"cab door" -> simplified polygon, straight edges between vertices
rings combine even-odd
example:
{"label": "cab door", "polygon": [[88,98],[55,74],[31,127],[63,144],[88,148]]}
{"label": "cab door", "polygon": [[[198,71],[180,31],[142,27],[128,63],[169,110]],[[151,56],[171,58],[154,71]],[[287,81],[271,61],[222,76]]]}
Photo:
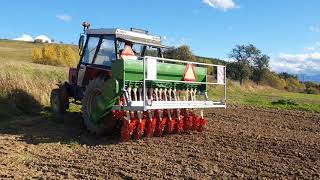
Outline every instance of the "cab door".
{"label": "cab door", "polygon": [[88,38],[87,42],[85,46],[81,61],[78,72],[77,83],[77,85],[82,87],[83,81],[83,80],[85,77],[85,73],[88,65],[89,65],[93,62],[94,56],[100,40],[100,38],[99,36],[95,37],[91,36],[86,37]]}
{"label": "cab door", "polygon": [[113,35],[104,36],[106,35],[92,36],[91,34],[88,38],[86,45],[84,49],[83,55],[81,63],[79,67],[77,83],[78,86],[84,87],[88,84],[90,79],[97,77],[103,77],[107,78],[111,77],[111,67],[112,61],[116,60],[115,39]]}

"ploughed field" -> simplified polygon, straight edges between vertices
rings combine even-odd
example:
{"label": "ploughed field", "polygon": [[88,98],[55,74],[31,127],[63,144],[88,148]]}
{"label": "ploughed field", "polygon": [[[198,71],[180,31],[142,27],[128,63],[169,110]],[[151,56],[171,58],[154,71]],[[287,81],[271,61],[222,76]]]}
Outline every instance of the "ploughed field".
{"label": "ploughed field", "polygon": [[89,134],[84,130],[80,122],[81,116],[76,113],[67,114],[63,121],[47,117],[18,117],[6,120],[0,120],[0,179],[11,178],[60,178],[79,179],[83,178],[106,179],[197,179],[210,179],[214,177],[225,178],[295,178],[320,179],[320,114],[307,112],[295,111],[260,109],[252,107],[238,107],[234,106],[227,109],[211,110],[206,112],[208,123],[207,131],[201,133],[193,132],[180,135],[169,135],[159,138],[151,138],[128,142],[119,142],[116,137],[96,137]]}

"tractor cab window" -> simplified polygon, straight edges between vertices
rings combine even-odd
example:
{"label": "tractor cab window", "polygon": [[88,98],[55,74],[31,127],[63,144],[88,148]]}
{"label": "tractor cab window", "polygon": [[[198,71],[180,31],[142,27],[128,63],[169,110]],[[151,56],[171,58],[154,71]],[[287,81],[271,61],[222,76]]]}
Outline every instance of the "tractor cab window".
{"label": "tractor cab window", "polygon": [[111,66],[112,61],[115,61],[116,59],[115,44],[115,40],[114,36],[106,36],[102,39],[99,50],[97,53],[96,59],[94,60],[94,64],[98,65]]}
{"label": "tractor cab window", "polygon": [[141,55],[142,45],[140,44],[133,44],[133,47],[132,48],[135,53],[136,56],[140,57]]}
{"label": "tractor cab window", "polygon": [[[141,55],[142,45],[138,44],[132,43],[132,48],[131,46],[133,53],[134,51],[135,56],[140,57]],[[122,52],[125,48],[125,42],[121,41],[118,41],[118,49],[117,47],[118,51],[119,56],[120,56]]]}
{"label": "tractor cab window", "polygon": [[[131,48],[135,56],[139,59],[140,59],[145,56],[163,57],[163,52],[161,48],[159,47],[155,47],[147,44],[143,44],[133,43],[132,44]],[[119,59],[121,58],[121,55],[123,51],[125,48],[126,43],[124,41],[120,40],[118,40],[117,43],[117,50],[118,50],[117,54]]]}
{"label": "tractor cab window", "polygon": [[144,56],[148,56],[159,57],[159,55],[158,48],[149,46],[146,46],[144,54]]}
{"label": "tractor cab window", "polygon": [[83,56],[82,63],[91,64],[93,60],[100,38],[98,37],[89,37],[89,39],[86,46],[84,50],[84,54]]}

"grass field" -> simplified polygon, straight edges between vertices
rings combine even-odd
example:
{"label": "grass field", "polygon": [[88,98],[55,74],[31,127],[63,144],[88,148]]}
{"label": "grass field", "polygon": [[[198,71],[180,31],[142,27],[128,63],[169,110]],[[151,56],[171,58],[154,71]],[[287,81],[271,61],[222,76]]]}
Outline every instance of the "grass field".
{"label": "grass field", "polygon": [[4,40],[0,40],[0,62],[1,60],[0,69],[0,116],[24,113],[38,113],[45,107],[49,105],[49,98],[51,90],[54,88],[59,81],[63,81],[67,79],[67,68],[41,65],[32,63],[31,52],[33,46],[41,46],[41,44],[37,44],[25,42],[12,41]]}
{"label": "grass field", "polygon": [[38,46],[42,46],[41,44],[37,44],[29,42],[18,41],[4,40],[0,40],[0,58],[1,62],[12,61],[12,60],[16,61],[20,61],[32,62],[31,51],[32,53],[32,47]]}
{"label": "grass field", "polygon": [[[59,81],[63,81],[67,79],[67,68],[42,65],[32,63],[31,52],[33,47],[42,45],[33,43],[4,40],[0,40],[0,61],[2,62],[0,65],[0,113],[4,114],[8,110],[8,106],[15,108],[21,106],[21,108],[32,112],[32,108],[42,108],[49,105],[49,97],[51,89],[55,87],[55,84]],[[320,95],[313,95],[298,93],[293,93],[279,90],[263,86],[257,86],[249,82],[242,86],[240,86],[237,82],[229,81],[227,95],[228,99],[228,103],[237,104],[251,105],[268,108],[292,109],[309,111],[320,112]],[[295,101],[296,105],[280,104],[273,104],[273,102],[280,100],[290,100]],[[222,88],[212,88],[209,94],[214,96],[222,94]],[[32,106],[33,102],[38,104],[36,106]]]}
{"label": "grass field", "polygon": [[[309,94],[288,92],[287,91],[275,89],[267,86],[258,86],[251,82],[247,82],[241,87],[238,82],[233,81],[229,81],[227,88],[227,95],[228,103],[234,104],[251,105],[260,107],[265,108],[288,109],[295,110],[302,110],[307,111],[320,112],[320,95]],[[224,92],[222,88],[214,88],[209,92],[214,96],[220,95]],[[280,100],[289,101],[295,102],[295,104],[285,103],[276,103]]]}

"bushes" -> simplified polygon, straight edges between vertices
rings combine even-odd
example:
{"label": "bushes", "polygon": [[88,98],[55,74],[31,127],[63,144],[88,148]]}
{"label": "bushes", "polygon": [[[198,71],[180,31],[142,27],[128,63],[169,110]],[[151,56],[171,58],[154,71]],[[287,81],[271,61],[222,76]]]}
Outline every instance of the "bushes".
{"label": "bushes", "polygon": [[273,72],[269,72],[263,79],[262,84],[270,86],[274,88],[282,90],[284,89],[290,92],[303,92],[305,88],[303,84],[299,82],[300,81],[292,77],[290,77],[286,79],[281,78],[280,76]]}
{"label": "bushes", "polygon": [[287,84],[286,89],[291,92],[303,92],[305,87],[303,87],[305,86],[296,79],[291,77],[287,79],[286,78],[286,82]]}
{"label": "bushes", "polygon": [[282,90],[285,89],[286,85],[286,81],[278,76],[276,73],[272,72],[268,72],[262,80],[262,84],[267,85],[274,88]]}
{"label": "bushes", "polygon": [[304,83],[306,87],[305,92],[305,93],[310,94],[320,94],[320,84],[317,84],[313,82],[306,82]]}
{"label": "bushes", "polygon": [[73,47],[66,45],[48,44],[41,47],[34,47],[32,50],[32,55],[33,61],[34,63],[50,65],[58,66],[75,67],[79,61],[79,57],[77,49]]}
{"label": "bushes", "polygon": [[33,48],[32,50],[32,54],[33,62],[38,63],[40,64],[41,62],[42,56],[42,52],[41,48]]}
{"label": "bushes", "polygon": [[276,101],[274,101],[270,104],[275,105],[279,105],[292,106],[296,106],[299,104],[293,100],[289,99],[280,99]]}
{"label": "bushes", "polygon": [[309,88],[306,88],[305,92],[308,94],[320,94],[320,90],[316,88],[312,87],[307,87]]}

